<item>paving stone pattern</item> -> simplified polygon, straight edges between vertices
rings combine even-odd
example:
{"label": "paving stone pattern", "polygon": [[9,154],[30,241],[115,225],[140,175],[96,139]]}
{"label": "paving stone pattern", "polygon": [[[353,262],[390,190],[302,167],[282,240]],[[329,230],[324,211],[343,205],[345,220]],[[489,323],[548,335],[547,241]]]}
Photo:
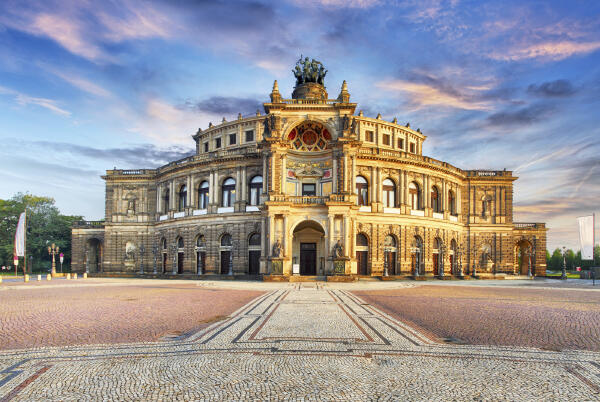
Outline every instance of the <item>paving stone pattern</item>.
{"label": "paving stone pattern", "polygon": [[348,291],[317,286],[286,284],[257,298],[223,320],[180,340],[103,346],[84,346],[7,351],[0,358],[0,397],[12,400],[150,400],[239,399],[250,400],[573,400],[598,400],[600,396],[600,353],[579,351],[557,352],[520,348],[450,345],[436,343],[407,325],[380,311]]}
{"label": "paving stone pattern", "polygon": [[354,293],[400,320],[417,326],[434,337],[472,344],[533,347],[552,350],[576,349],[600,351],[600,292],[588,290],[547,289],[450,286],[425,286],[390,290],[358,291]]}
{"label": "paving stone pattern", "polygon": [[132,284],[94,280],[67,283],[58,281],[25,286],[21,283],[8,288],[0,287],[0,347],[0,349],[10,349],[31,347],[147,341],[153,341],[168,336],[180,336],[188,332],[204,328],[216,320],[222,319],[264,292],[258,291],[203,288],[192,282],[171,284],[149,281],[138,281]]}

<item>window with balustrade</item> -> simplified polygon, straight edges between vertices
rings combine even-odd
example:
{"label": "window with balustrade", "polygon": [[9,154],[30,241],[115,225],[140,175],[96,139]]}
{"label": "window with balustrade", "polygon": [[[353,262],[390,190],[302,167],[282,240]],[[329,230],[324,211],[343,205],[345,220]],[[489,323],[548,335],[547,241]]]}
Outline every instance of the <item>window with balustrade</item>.
{"label": "window with balustrade", "polygon": [[409,197],[411,209],[416,210],[422,209],[421,208],[421,192],[418,183],[412,181],[409,185]]}
{"label": "window with balustrade", "polygon": [[258,175],[253,177],[250,182],[249,187],[249,193],[250,197],[249,201],[250,205],[256,206],[260,204],[260,196],[262,189],[263,184],[263,180],[262,176]]}
{"label": "window with balustrade", "polygon": [[201,209],[207,209],[207,208],[209,201],[209,185],[208,181],[205,181],[201,182],[198,188],[198,208]]}
{"label": "window with balustrade", "polygon": [[359,206],[364,206],[368,205],[368,183],[366,179],[362,176],[357,176],[355,185],[356,185],[357,198],[357,202]]}
{"label": "window with balustrade", "polygon": [[223,182],[222,189],[222,207],[233,207],[236,199],[235,180],[232,178],[228,178]]}
{"label": "window with balustrade", "polygon": [[187,187],[186,185],[182,185],[179,190],[178,195],[178,211],[184,211],[187,205]]}
{"label": "window with balustrade", "polygon": [[388,178],[383,181],[383,201],[384,207],[390,208],[394,208],[396,205],[396,194],[395,185],[394,181]]}

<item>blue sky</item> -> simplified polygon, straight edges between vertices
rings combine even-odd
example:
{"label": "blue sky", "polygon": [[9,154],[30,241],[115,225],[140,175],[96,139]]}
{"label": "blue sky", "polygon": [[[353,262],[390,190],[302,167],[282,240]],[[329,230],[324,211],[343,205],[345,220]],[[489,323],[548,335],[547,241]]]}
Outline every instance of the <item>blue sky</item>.
{"label": "blue sky", "polygon": [[0,138],[5,146],[0,149],[0,197],[7,198],[20,191],[54,197],[61,211],[97,220],[104,214],[104,184],[99,176],[108,168],[154,167],[194,152],[191,136],[199,127],[206,128],[209,122],[254,112],[267,98],[275,78],[284,96],[290,96],[294,82],[291,68],[301,54],[321,60],[329,71],[325,82],[331,96],[337,96],[342,80],[347,80],[353,101],[368,115],[409,122],[428,136],[423,153],[465,169],[510,169],[520,178],[515,184],[515,221],[547,223],[549,247],[578,245],[575,217],[599,211],[600,173],[600,1],[493,1],[431,0],[397,1],[371,0],[193,1],[102,1],[74,0],[0,1]]}

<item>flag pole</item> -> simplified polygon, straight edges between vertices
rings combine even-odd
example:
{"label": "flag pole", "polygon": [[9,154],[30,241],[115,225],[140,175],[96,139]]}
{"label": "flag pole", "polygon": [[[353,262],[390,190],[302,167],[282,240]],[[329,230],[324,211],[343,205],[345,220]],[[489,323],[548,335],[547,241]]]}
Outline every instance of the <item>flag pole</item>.
{"label": "flag pole", "polygon": [[26,250],[27,240],[27,210],[25,206],[24,225],[24,252],[23,271],[24,275],[26,274],[27,262],[27,254]]}

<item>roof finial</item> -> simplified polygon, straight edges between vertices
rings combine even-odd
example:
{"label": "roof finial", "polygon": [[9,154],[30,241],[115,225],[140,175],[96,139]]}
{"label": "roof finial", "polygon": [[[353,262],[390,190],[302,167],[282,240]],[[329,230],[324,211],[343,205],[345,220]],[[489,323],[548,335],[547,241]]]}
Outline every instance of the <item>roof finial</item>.
{"label": "roof finial", "polygon": [[274,103],[281,103],[281,95],[279,91],[278,84],[277,80],[275,80],[273,86],[272,93],[270,94],[271,102]]}
{"label": "roof finial", "polygon": [[341,90],[337,100],[343,103],[349,103],[350,99],[350,95],[348,91],[348,87],[346,81],[344,80],[342,84]]}

